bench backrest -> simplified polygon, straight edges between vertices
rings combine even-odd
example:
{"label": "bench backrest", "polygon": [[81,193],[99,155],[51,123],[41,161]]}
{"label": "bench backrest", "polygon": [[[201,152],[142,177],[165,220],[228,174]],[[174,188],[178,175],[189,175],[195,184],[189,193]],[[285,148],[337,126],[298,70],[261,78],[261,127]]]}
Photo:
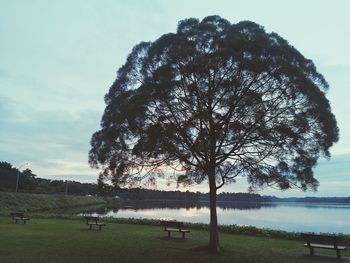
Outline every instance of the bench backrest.
{"label": "bench backrest", "polygon": [[183,228],[184,224],[183,222],[176,221],[172,221],[162,220],[160,222],[163,227],[164,225],[165,230],[168,227],[172,227],[179,228],[179,229]]}
{"label": "bench backrest", "polygon": [[303,233],[302,232],[301,237],[308,243],[306,244],[310,245],[310,243],[328,244],[334,245],[335,248],[340,244],[342,240],[341,238],[336,236],[320,235]]}
{"label": "bench backrest", "polygon": [[13,212],[10,214],[13,219],[16,217],[24,218],[22,217],[24,217],[24,213],[20,212]]}
{"label": "bench backrest", "polygon": [[96,223],[99,221],[99,217],[91,216],[84,216],[85,220],[86,220],[86,224],[89,224],[89,222]]}

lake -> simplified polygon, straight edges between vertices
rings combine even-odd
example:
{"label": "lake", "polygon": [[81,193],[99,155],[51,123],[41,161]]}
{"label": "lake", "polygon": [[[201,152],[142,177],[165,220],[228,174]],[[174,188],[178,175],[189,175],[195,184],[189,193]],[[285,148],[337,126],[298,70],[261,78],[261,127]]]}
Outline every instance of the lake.
{"label": "lake", "polygon": [[[350,234],[350,204],[333,204],[311,203],[262,203],[240,202],[218,202],[217,212],[219,224],[232,224],[257,226],[255,227],[300,232],[321,232]],[[190,203],[170,201],[147,201],[135,203],[127,203],[120,207],[99,209],[89,214],[104,217],[128,218],[167,219],[174,219],[181,221],[195,223],[209,223],[209,219],[210,211],[208,203]]]}

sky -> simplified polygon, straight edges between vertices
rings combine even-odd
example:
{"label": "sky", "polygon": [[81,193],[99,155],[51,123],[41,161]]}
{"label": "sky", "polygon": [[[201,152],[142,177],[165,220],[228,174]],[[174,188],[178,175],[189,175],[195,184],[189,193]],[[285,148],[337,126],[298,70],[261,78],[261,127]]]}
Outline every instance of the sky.
{"label": "sky", "polygon": [[[281,196],[350,196],[350,102],[350,47],[350,0],[297,0],[289,1],[267,0],[246,0],[242,1],[230,0],[129,0],[65,0],[57,1],[35,0],[0,0],[0,161],[7,161],[17,167],[29,168],[41,178],[87,182],[96,182],[99,171],[88,166],[88,153],[92,134],[99,129],[104,107],[104,96],[115,79],[117,69],[124,64],[127,56],[135,45],[142,41],[154,41],[163,34],[176,31],[177,23],[183,19],[193,17],[201,19],[209,15],[218,15],[234,23],[244,20],[251,20],[263,26],[267,32],[275,32],[287,40],[306,57],[313,60],[319,72],[323,74],[331,86],[327,94],[340,129],[340,141],[331,149],[332,159],[320,159],[314,174],[321,184],[317,193],[292,190],[283,192],[267,189],[257,193]],[[221,189],[226,192],[246,192],[248,186],[241,177],[236,183]],[[204,184],[187,190],[208,192],[208,186]],[[158,189],[176,190],[176,183],[167,188],[160,181]],[[28,167],[22,164],[30,162]]]}

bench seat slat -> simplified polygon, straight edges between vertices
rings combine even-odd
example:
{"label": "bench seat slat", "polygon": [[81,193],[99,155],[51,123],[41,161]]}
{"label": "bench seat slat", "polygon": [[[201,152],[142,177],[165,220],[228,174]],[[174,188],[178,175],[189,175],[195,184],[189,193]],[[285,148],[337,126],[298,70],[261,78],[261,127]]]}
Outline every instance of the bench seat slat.
{"label": "bench seat slat", "polygon": [[177,232],[182,234],[182,238],[185,239],[185,234],[190,232],[191,231],[185,228],[184,229],[184,224],[183,222],[171,220],[172,221],[166,220],[161,220],[160,223],[164,228],[165,229],[163,230],[168,232],[168,237],[172,236],[171,235],[171,232]]}
{"label": "bench seat slat", "polygon": [[335,236],[319,235],[310,233],[301,233],[301,237],[307,242],[303,245],[306,247],[310,249],[310,255],[313,256],[314,254],[314,249],[316,248],[334,250],[336,251],[336,255],[339,260],[341,257],[341,251],[347,250],[345,246],[341,246],[338,244],[340,244],[342,240],[340,237]]}
{"label": "bench seat slat", "polygon": [[93,226],[98,227],[101,232],[102,227],[106,226],[106,224],[104,223],[99,222],[99,217],[91,216],[85,216],[85,218],[87,226],[88,224],[91,231]]}
{"label": "bench seat slat", "polygon": [[325,249],[340,250],[346,250],[346,247],[344,246],[337,246],[337,247],[336,249],[334,245],[316,244],[318,243],[310,243],[310,247],[306,242],[304,245],[306,247],[321,248]]}
{"label": "bench seat slat", "polygon": [[23,222],[25,225],[27,221],[30,221],[30,218],[26,217],[25,217],[23,212],[12,212],[10,215],[16,224],[19,222],[17,221],[23,221]]}
{"label": "bench seat slat", "polygon": [[105,226],[105,224],[104,223],[100,223],[90,222],[87,224],[92,225]]}
{"label": "bench seat slat", "polygon": [[186,229],[171,228],[166,228],[165,231],[169,231],[180,232],[190,232],[190,230]]}

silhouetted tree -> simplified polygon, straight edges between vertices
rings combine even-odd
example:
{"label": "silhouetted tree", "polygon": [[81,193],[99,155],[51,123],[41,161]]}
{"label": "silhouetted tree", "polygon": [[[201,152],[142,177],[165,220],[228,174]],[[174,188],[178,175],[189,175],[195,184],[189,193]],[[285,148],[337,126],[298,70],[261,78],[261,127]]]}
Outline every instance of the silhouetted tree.
{"label": "silhouetted tree", "polygon": [[4,161],[1,161],[0,164],[0,188],[1,190],[12,189],[10,190],[15,189],[18,169],[12,166],[13,165],[9,163]]}
{"label": "silhouetted tree", "polygon": [[97,167],[101,165],[105,176],[111,176],[116,184],[123,185],[132,184],[147,175],[153,183],[161,168],[170,167],[183,172],[177,174],[179,182],[190,184],[208,180],[210,192],[210,248],[219,252],[216,205],[216,192],[224,184],[234,182],[236,175],[246,176],[252,190],[267,186],[274,186],[282,190],[294,187],[304,190],[317,188],[319,182],[314,178],[312,169],[320,156],[330,156],[329,149],[338,139],[337,123],[325,95],[329,85],[322,75],[318,73],[313,62],[305,58],[284,39],[275,33],[266,33],[263,27],[247,20],[233,25],[218,16],[209,16],[200,21],[193,18],[180,21],[176,33],[165,34],[153,42],[143,42],[134,47],[125,64],[118,71],[117,78],[105,98],[106,107],[101,123],[102,129],[94,134],[91,141],[92,148],[89,154],[90,165]]}
{"label": "silhouetted tree", "polygon": [[19,182],[19,188],[25,190],[35,190],[37,185],[37,184],[35,180],[35,174],[33,174],[31,170],[27,168],[21,174],[21,179]]}

